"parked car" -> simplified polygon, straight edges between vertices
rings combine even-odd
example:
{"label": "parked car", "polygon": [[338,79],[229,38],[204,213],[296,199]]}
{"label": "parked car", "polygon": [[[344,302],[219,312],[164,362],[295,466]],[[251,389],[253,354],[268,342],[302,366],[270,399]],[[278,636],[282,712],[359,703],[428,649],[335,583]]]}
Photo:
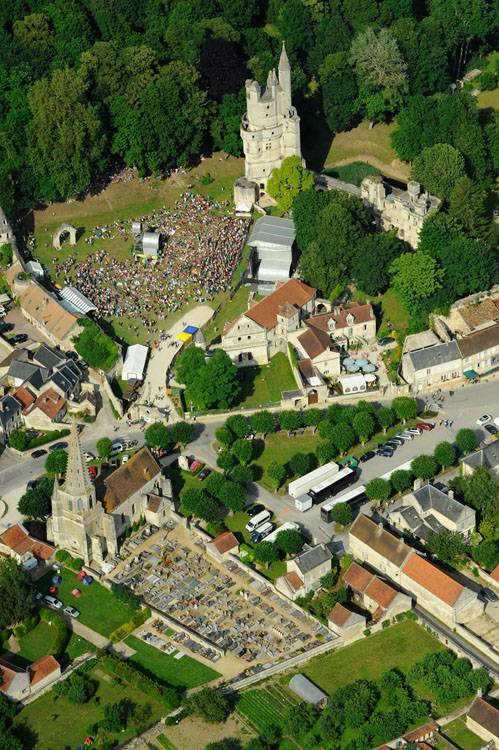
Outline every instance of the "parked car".
{"label": "parked car", "polygon": [[377,451],[377,455],[384,457],[392,457],[394,453],[393,449],[386,445],[384,446],[383,446]]}
{"label": "parked car", "polygon": [[197,478],[200,481],[204,481],[211,472],[211,470],[207,467],[205,467],[198,473]]}
{"label": "parked car", "polygon": [[49,452],[53,452],[57,450],[64,450],[69,447],[67,442],[59,442],[52,445],[48,448]]}
{"label": "parked car", "polygon": [[77,618],[80,616],[80,611],[71,606],[66,606],[63,610],[65,614],[69,615],[70,617]]}
{"label": "parked car", "polygon": [[117,443],[113,443],[110,453],[110,457],[114,457],[125,450],[125,446],[121,443],[119,442],[115,442]]}
{"label": "parked car", "polygon": [[376,456],[375,452],[371,450],[372,451],[368,451],[361,456],[359,461],[363,463],[370,460]]}
{"label": "parked car", "polygon": [[483,598],[488,601],[493,602],[497,601],[498,598],[494,591],[490,589],[483,588],[480,592]]}
{"label": "parked car", "polygon": [[424,422],[416,424],[416,427],[424,431],[430,431],[434,429],[435,425],[435,423],[431,422]]}
{"label": "parked car", "polygon": [[484,424],[484,429],[491,435],[495,435],[499,432],[498,428],[494,425],[490,424],[486,424],[485,426]]}
{"label": "parked car", "polygon": [[23,333],[19,334],[16,334],[10,338],[10,342],[14,344],[25,343],[28,339],[28,335]]}
{"label": "parked car", "polygon": [[488,414],[485,414],[481,416],[476,420],[476,424],[479,426],[483,426],[492,420],[492,416]]}
{"label": "parked car", "polygon": [[265,506],[261,504],[256,504],[248,508],[246,512],[247,512],[248,516],[253,517],[266,510]]}
{"label": "parked car", "polygon": [[387,336],[388,337],[384,337],[379,340],[378,343],[381,346],[386,346],[389,344],[393,343],[395,340],[393,337]]}
{"label": "parked car", "polygon": [[421,435],[423,432],[423,430],[417,427],[413,427],[415,428],[408,428],[407,431],[408,433],[416,436],[417,435]]}
{"label": "parked car", "polygon": [[124,454],[121,459],[121,463],[123,464],[128,462],[130,458],[131,457],[127,454]]}
{"label": "parked car", "polygon": [[31,455],[32,458],[39,458],[47,454],[47,450],[43,449],[39,449],[34,451],[33,452]]}
{"label": "parked car", "polygon": [[255,531],[251,534],[250,539],[251,544],[255,544],[261,541],[267,537],[275,528],[275,524],[271,523],[272,522],[267,522],[261,526]]}
{"label": "parked car", "polygon": [[398,446],[400,446],[404,444],[404,440],[401,438],[397,437],[393,437],[388,441],[391,445],[391,443],[395,443]]}
{"label": "parked car", "polygon": [[95,455],[90,452],[84,452],[84,457],[87,463],[95,459]]}
{"label": "parked car", "polygon": [[385,445],[391,448],[391,449],[395,451],[399,446],[400,448],[400,444],[398,441],[396,442],[393,440],[388,440]]}
{"label": "parked car", "polygon": [[410,441],[414,439],[414,436],[411,434],[406,432],[402,432],[397,434],[396,437],[403,440],[404,441]]}
{"label": "parked car", "polygon": [[49,595],[45,595],[43,598],[44,603],[56,609],[60,609],[63,607],[63,603],[61,601],[54,597]]}

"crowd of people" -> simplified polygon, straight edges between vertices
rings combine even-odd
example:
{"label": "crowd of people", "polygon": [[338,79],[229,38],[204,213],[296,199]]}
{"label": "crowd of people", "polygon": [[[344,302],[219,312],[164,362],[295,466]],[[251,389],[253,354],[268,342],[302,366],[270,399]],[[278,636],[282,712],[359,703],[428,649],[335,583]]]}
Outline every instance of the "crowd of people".
{"label": "crowd of people", "polygon": [[[156,263],[140,257],[140,243],[126,260],[118,259],[103,249],[91,253],[81,262],[71,255],[61,262],[56,262],[54,269],[65,284],[73,285],[96,305],[100,315],[106,318],[121,317],[134,319],[152,331],[157,329],[158,321],[193,301],[203,303],[230,287],[233,275],[240,260],[248,229],[247,221],[224,213],[221,205],[201,195],[184,193],[171,211],[165,207],[139,219],[142,223],[143,229],[160,233],[162,237],[162,248]],[[133,241],[130,221],[117,221],[110,225],[94,228],[92,235],[102,240],[120,237]]]}

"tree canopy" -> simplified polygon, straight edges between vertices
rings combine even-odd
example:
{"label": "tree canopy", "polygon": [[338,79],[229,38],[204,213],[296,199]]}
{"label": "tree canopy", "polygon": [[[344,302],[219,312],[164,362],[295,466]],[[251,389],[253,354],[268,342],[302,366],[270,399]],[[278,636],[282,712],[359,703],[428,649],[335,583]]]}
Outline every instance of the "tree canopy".
{"label": "tree canopy", "polygon": [[111,369],[117,361],[119,354],[118,345],[106,334],[100,329],[94,321],[88,318],[82,318],[78,321],[83,330],[73,339],[76,350],[82,359],[86,361],[90,366],[107,371]]}
{"label": "tree canopy", "polygon": [[295,199],[299,193],[310,189],[314,187],[315,179],[313,173],[303,167],[301,160],[297,155],[285,158],[281,166],[273,170],[267,184],[267,193],[276,200],[280,208],[285,212],[289,211],[292,207]]}
{"label": "tree canopy", "polygon": [[28,573],[11,558],[1,558],[0,563],[0,628],[5,628],[19,623],[31,615],[35,608],[35,589]]}

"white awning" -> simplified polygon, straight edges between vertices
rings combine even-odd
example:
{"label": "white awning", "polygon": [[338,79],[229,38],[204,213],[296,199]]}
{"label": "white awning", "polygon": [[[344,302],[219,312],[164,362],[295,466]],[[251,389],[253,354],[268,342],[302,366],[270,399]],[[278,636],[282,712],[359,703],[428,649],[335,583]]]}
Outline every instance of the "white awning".
{"label": "white awning", "polygon": [[365,376],[361,373],[354,373],[350,374],[344,375],[339,378],[340,385],[344,394],[361,392],[366,390],[366,380]]}
{"label": "white awning", "polygon": [[60,292],[61,299],[66,303],[64,306],[71,311],[83,314],[87,314],[88,312],[97,310],[97,307],[84,295],[76,288],[71,286],[65,286]]}
{"label": "white awning", "polygon": [[140,381],[143,379],[144,371],[149,349],[145,346],[138,344],[136,344],[128,347],[122,370],[122,379],[126,381]]}

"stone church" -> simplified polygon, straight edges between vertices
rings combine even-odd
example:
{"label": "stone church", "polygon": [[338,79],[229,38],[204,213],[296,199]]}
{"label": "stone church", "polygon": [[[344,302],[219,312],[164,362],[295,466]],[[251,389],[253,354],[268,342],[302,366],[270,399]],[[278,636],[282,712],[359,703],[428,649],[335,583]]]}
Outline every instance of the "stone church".
{"label": "stone church", "polygon": [[248,186],[248,181],[255,183],[258,195],[265,193],[267,182],[273,169],[280,167],[284,159],[291,156],[301,156],[300,131],[300,119],[291,100],[291,73],[289,61],[283,44],[277,75],[275,69],[269,71],[266,88],[264,92],[256,80],[246,80],[246,94],[247,110],[242,119],[240,132],[245,156],[245,179],[242,184]]}
{"label": "stone church", "polygon": [[79,438],[77,425],[73,422],[69,441],[67,471],[63,482],[55,481],[52,498],[52,514],[47,523],[47,537],[54,545],[82,558],[86,564],[98,568],[106,557],[116,555],[119,549],[120,539],[129,527],[143,517],[146,521],[159,527],[163,525],[173,507],[171,481],[162,476],[160,467],[147,447],[142,448],[104,480],[100,497],[91,481]]}

